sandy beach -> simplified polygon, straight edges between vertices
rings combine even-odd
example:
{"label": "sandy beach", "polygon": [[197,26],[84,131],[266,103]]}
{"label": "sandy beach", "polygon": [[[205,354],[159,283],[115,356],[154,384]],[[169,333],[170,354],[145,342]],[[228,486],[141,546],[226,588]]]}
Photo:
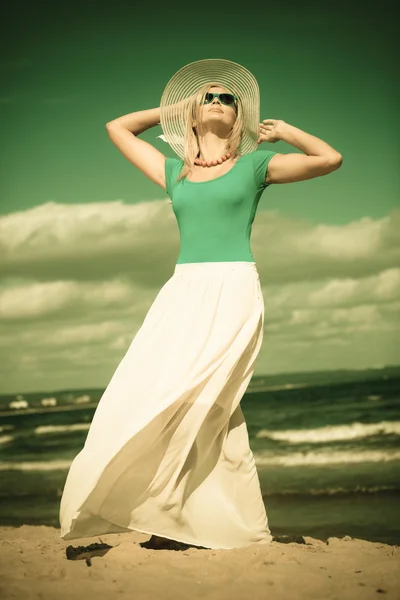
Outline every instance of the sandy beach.
{"label": "sandy beach", "polygon": [[[318,600],[353,600],[378,598],[380,593],[391,599],[400,599],[400,547],[350,538],[328,538],[327,542],[304,536],[305,543],[274,541],[268,545],[255,545],[233,550],[202,550],[192,547],[185,550],[149,549],[140,546],[151,536],[135,532],[79,539],[67,542],[59,538],[60,530],[52,527],[24,525],[20,527],[0,527],[0,593],[2,600],[32,598],[58,600],[71,599],[78,600],[95,596],[97,600],[111,598],[182,600],[206,598],[210,600],[298,600],[312,598]],[[101,556],[69,560],[66,555],[66,547],[87,546],[94,543],[104,543],[114,547]]]}

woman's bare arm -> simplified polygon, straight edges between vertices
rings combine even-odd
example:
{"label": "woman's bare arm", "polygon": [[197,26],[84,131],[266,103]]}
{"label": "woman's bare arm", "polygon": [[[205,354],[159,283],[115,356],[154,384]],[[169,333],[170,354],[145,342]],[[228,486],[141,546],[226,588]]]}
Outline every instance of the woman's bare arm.
{"label": "woman's bare arm", "polygon": [[[149,143],[136,137],[150,128],[160,124],[160,107],[138,111],[122,116],[107,123],[106,128],[110,139],[118,149],[130,162],[147,176],[150,180],[159,185],[165,190],[166,188],[165,175],[165,162],[167,157]],[[195,96],[195,94],[170,107],[174,110],[183,110],[188,107],[190,102]]]}
{"label": "woman's bare arm", "polygon": [[166,190],[165,173],[165,166],[166,156],[151,144],[136,137],[146,130],[158,124],[160,117],[160,108],[153,108],[128,114],[111,121],[106,124],[106,129],[110,139],[120,152],[137,168],[152,181]]}
{"label": "woman's bare arm", "polygon": [[160,123],[160,107],[138,111],[122,116],[107,123],[106,127],[108,129],[116,126],[125,128],[136,136],[139,135],[148,129],[157,125]]}
{"label": "woman's bare arm", "polygon": [[281,184],[307,180],[328,174],[342,166],[342,155],[325,141],[283,121],[270,119],[264,121],[267,125],[261,125],[262,134],[259,140],[273,141],[282,140],[301,150],[304,154],[295,153],[285,154],[277,154],[270,159],[265,183]]}

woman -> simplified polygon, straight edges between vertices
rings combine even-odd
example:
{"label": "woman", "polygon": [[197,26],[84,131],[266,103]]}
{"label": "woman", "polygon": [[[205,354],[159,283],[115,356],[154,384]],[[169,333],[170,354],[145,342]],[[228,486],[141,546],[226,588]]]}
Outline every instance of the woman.
{"label": "woman", "polygon": [[[135,531],[152,534],[151,547],[172,547],[177,541],[203,548],[233,548],[272,541],[255,464],[240,403],[250,381],[263,338],[264,306],[259,277],[250,246],[251,228],[260,197],[269,184],[299,181],[330,173],[341,165],[341,155],[321,140],[279,120],[268,119],[259,124],[259,93],[257,81],[244,67],[227,60],[211,59],[192,63],[177,72],[167,84],[159,108],[136,112],[107,123],[109,137],[123,155],[170,196],[180,232],[180,251],[172,277],[162,287],[99,402],[83,450],[75,457],[67,477],[60,508],[61,537],[66,540],[109,533]],[[168,158],[151,145],[136,136],[160,122],[167,142],[180,158]],[[259,142],[284,140],[305,153],[281,154],[265,150],[256,152]]]}

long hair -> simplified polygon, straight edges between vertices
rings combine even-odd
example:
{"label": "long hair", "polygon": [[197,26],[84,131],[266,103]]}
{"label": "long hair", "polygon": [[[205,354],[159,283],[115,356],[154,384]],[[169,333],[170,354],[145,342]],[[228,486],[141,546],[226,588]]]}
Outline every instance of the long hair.
{"label": "long hair", "polygon": [[[175,182],[177,182],[186,177],[192,170],[195,158],[200,154],[200,146],[199,133],[201,130],[200,113],[200,109],[207,93],[211,87],[220,87],[226,91],[231,93],[226,87],[218,82],[211,82],[204,85],[197,91],[196,95],[186,110],[187,110],[186,129],[184,137],[184,165]],[[233,156],[236,153],[241,141],[243,132],[243,113],[240,97],[235,104],[236,108],[236,119],[226,141],[224,153],[230,152]]]}

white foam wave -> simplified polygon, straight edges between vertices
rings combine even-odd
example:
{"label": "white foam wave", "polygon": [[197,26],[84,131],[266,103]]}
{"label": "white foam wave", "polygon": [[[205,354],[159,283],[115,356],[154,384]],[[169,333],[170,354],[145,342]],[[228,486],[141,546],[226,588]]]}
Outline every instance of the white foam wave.
{"label": "white foam wave", "polygon": [[[254,456],[257,466],[269,465],[286,467],[295,466],[317,466],[337,464],[350,464],[372,462],[376,463],[400,460],[400,451],[389,451],[385,451],[343,452],[318,452],[296,453],[278,456],[271,453],[264,452],[254,453]],[[50,461],[3,462],[0,462],[0,470],[39,471],[64,470],[69,469],[73,460],[54,460]]]}
{"label": "white foam wave", "polygon": [[0,433],[4,431],[7,431],[15,429],[13,425],[0,425]]}
{"label": "white foam wave", "polygon": [[14,462],[0,462],[0,470],[36,471],[43,471],[62,470],[67,469],[70,467],[72,460],[54,460],[52,461],[36,461]]}
{"label": "white foam wave", "polygon": [[4,444],[9,442],[13,440],[14,438],[14,436],[12,435],[3,435],[5,436],[0,436],[0,444]]}
{"label": "white foam wave", "polygon": [[278,431],[263,429],[258,432],[256,438],[268,438],[293,444],[302,443],[319,443],[335,441],[343,441],[368,437],[378,435],[400,435],[400,421],[381,421],[383,422],[369,424],[357,422],[348,425],[328,426],[318,428],[298,430],[300,429]]}
{"label": "white foam wave", "polygon": [[[62,425],[57,426],[53,425],[39,426],[34,429],[34,433],[39,435],[57,433],[66,433],[76,431],[88,431],[90,427],[90,423],[76,423],[78,424]],[[4,435],[0,437],[0,445],[8,443],[14,441],[15,437],[14,435]]]}
{"label": "white foam wave", "polygon": [[375,463],[386,462],[396,460],[400,460],[400,451],[392,450],[381,451],[377,450],[375,451],[367,451],[355,452],[347,451],[325,452],[299,452],[280,456],[265,452],[254,453],[255,461],[258,466],[272,465],[277,466],[315,466],[339,464],[351,464],[372,462]]}
{"label": "white foam wave", "polygon": [[39,426],[34,429],[34,433],[39,435],[51,433],[62,433],[67,432],[84,430],[88,430],[90,426],[90,423],[76,423],[78,424],[60,425],[53,425]]}

